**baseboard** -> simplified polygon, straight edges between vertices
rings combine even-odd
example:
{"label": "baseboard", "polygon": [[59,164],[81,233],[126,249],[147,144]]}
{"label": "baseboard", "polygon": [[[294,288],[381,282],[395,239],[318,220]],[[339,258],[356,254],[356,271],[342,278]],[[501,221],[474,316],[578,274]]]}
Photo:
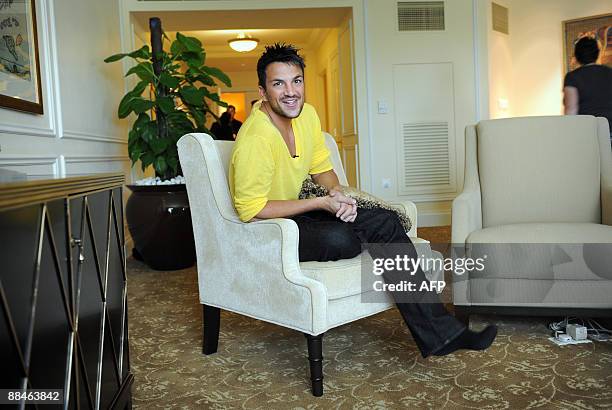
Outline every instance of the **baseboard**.
{"label": "baseboard", "polygon": [[431,212],[433,213],[418,212],[417,217],[418,227],[428,227],[443,226],[447,226],[451,224],[451,213],[442,211],[440,212]]}

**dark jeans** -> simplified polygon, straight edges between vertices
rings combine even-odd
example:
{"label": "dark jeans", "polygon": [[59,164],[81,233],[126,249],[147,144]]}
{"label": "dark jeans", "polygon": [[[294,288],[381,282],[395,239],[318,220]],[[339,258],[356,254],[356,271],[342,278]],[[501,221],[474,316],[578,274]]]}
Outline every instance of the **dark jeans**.
{"label": "dark jeans", "polygon": [[[362,245],[401,243],[403,252],[410,258],[417,258],[417,253],[414,246],[405,232],[395,212],[379,209],[359,209],[356,220],[352,223],[343,222],[330,213],[323,211],[313,211],[292,217],[299,227],[299,253],[300,261],[328,261],[355,257],[361,253]],[[410,330],[423,357],[426,357],[440,349],[455,338],[465,330],[465,326],[447,311],[437,297],[435,303],[397,303],[398,297],[392,293],[396,301],[396,305],[403,319]],[[396,283],[402,279],[417,283],[418,287],[426,278],[420,267],[414,275],[397,275],[386,272],[382,275],[386,283]],[[373,258],[396,258],[397,253],[381,245],[367,248]]]}

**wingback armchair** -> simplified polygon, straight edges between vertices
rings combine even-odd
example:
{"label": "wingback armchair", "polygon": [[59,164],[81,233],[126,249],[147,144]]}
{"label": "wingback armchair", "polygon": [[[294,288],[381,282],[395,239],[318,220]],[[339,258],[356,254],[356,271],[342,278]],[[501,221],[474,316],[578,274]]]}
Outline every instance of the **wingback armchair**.
{"label": "wingback armchair", "polygon": [[612,316],[612,157],[607,119],[588,116],[550,116],[502,119],[482,121],[466,129],[465,181],[463,191],[452,203],[452,240],[455,253],[472,257],[487,255],[484,270],[454,276],[453,292],[456,315],[468,321],[470,313],[487,312],[538,315],[559,315]]}
{"label": "wingback armchair", "polygon": [[[203,354],[211,354],[217,352],[221,309],[234,312],[303,332],[307,337],[313,395],[321,396],[323,392],[322,355],[322,335],[330,329],[380,312],[394,306],[390,298],[376,303],[361,303],[362,291],[361,276],[361,257],[331,262],[298,262],[298,228],[294,221],[282,218],[263,220],[247,223],[241,222],[233,206],[228,185],[228,172],[233,141],[215,141],[207,134],[187,134],[178,141],[178,148],[181,165],[186,181],[192,219],[196,250],[200,302],[203,306]],[[416,206],[407,200],[402,205],[414,223],[409,233],[420,252],[429,252],[428,257],[442,257],[439,253],[432,251],[426,241],[416,238]],[[332,156],[332,162],[341,184],[348,184],[335,142],[327,133],[326,142]],[[443,272],[425,272],[429,280],[439,280]]]}

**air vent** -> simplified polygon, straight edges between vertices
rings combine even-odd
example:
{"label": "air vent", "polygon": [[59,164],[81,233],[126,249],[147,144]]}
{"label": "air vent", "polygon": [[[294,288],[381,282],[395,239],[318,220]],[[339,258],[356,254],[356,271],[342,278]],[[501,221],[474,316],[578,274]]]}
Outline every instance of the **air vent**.
{"label": "air vent", "polygon": [[404,156],[404,190],[412,190],[421,186],[445,186],[451,183],[449,155],[449,141],[448,137],[449,129],[447,122],[432,122],[428,123],[402,123],[403,152]]}
{"label": "air vent", "polygon": [[398,31],[436,31],[445,29],[444,16],[444,1],[427,1],[413,2],[406,1],[402,2],[398,2]]}
{"label": "air vent", "polygon": [[492,20],[493,30],[499,32],[506,34],[509,34],[508,8],[502,6],[492,2]]}

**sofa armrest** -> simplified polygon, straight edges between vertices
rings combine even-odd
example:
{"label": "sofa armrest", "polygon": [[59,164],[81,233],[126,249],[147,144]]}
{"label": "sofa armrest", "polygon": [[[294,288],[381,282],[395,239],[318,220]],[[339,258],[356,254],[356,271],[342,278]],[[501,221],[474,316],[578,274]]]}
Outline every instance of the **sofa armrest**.
{"label": "sofa armrest", "polygon": [[602,224],[612,226],[612,184],[603,185],[602,183],[601,192],[602,220]]}
{"label": "sofa armrest", "polygon": [[[481,196],[479,191],[463,191],[453,202],[452,207],[452,235],[451,244],[452,248],[451,252],[454,257],[465,257],[467,249],[465,247],[467,238],[472,232],[482,229]],[[453,274],[453,303],[456,305],[470,305],[469,278],[469,274],[467,272],[460,276]]]}
{"label": "sofa armrest", "polygon": [[[472,232],[483,228],[481,194],[477,161],[477,140],[476,129],[474,125],[466,127],[465,133],[465,166],[464,185],[461,194],[455,198],[452,205],[451,228],[451,253],[453,257],[463,257],[466,252],[465,244],[468,237]],[[469,273],[460,276],[453,275],[453,304],[458,305],[470,305]]]}
{"label": "sofa armrest", "polygon": [[455,198],[452,205],[451,228],[451,242],[455,247],[465,243],[470,233],[476,230],[482,229],[482,215],[481,194],[477,161],[477,139],[475,126],[467,126],[465,133],[465,172],[463,189],[461,194]]}
{"label": "sofa armrest", "polygon": [[600,187],[601,191],[601,224],[612,226],[612,152],[610,149],[610,130],[608,122],[605,117],[598,117],[597,120],[599,146],[600,148],[600,157],[601,183]]}
{"label": "sofa armrest", "polygon": [[[298,249],[298,228],[293,220],[278,218],[246,223],[231,223],[227,228],[228,243],[226,249],[231,255],[220,258],[212,254],[205,255],[205,260],[198,264],[200,293],[201,302],[308,333],[317,334],[325,331],[327,322],[327,290],[323,284],[302,274],[299,266]],[[233,240],[240,243],[229,243]]]}
{"label": "sofa armrest", "polygon": [[412,223],[412,226],[409,232],[407,233],[409,237],[417,237],[417,208],[413,201],[405,200],[404,201],[392,202],[390,205],[398,207],[402,209],[406,214],[409,218]]}
{"label": "sofa armrest", "polygon": [[481,195],[479,191],[464,191],[452,201],[452,234],[451,243],[457,246],[465,243],[470,233],[482,229]]}

